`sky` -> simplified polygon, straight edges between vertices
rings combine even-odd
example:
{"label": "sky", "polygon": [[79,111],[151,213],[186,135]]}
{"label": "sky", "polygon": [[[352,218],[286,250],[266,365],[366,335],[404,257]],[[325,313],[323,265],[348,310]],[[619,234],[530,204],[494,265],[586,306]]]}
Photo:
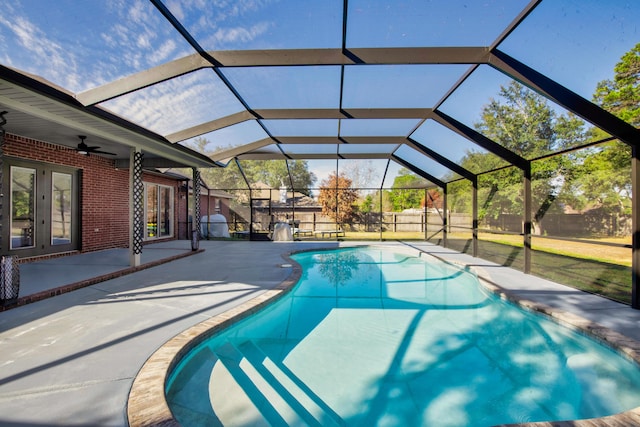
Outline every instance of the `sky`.
{"label": "sky", "polygon": [[[196,53],[150,2],[139,0],[0,0],[0,63],[40,76],[75,94],[106,83]],[[613,78],[613,67],[622,55],[640,41],[640,0],[544,0],[498,48],[590,100],[598,81]],[[337,0],[165,0],[167,6],[205,50],[340,48],[341,42],[343,3]],[[349,0],[346,45],[350,47],[490,46],[530,0]],[[244,107],[212,70],[204,69],[104,102],[101,106],[162,135],[242,111]],[[470,67],[466,65],[346,66],[342,104],[346,108],[378,107],[382,108],[433,107]],[[340,103],[340,66],[311,67],[227,68],[222,71],[252,108],[337,108]],[[481,66],[465,81],[459,91],[442,105],[442,111],[471,126],[477,121],[482,108],[509,79],[487,66]],[[208,148],[253,142],[267,136],[255,122],[247,122],[203,136],[212,142]],[[345,123],[339,130],[357,135],[390,134],[406,137],[416,123],[368,122]],[[451,140],[452,144],[440,144],[440,148],[455,160],[456,151],[450,147],[467,147],[456,136],[427,121],[414,135],[423,142]],[[338,121],[306,122],[297,130],[293,123],[272,123],[273,128],[295,137],[320,130],[334,136],[338,129]],[[319,181],[335,169],[335,162],[309,162]],[[436,177],[445,173],[436,166],[429,166]],[[389,173],[395,174],[400,167],[394,166]],[[467,148],[456,150],[461,157]]]}

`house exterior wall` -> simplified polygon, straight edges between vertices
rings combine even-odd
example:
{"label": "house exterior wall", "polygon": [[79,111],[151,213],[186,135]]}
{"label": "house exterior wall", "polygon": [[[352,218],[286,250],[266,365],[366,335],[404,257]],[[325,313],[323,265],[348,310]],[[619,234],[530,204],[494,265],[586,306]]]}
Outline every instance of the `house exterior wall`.
{"label": "house exterior wall", "polygon": [[[95,155],[91,156],[79,155],[74,149],[6,133],[2,154],[10,161],[10,157],[32,161],[74,168],[80,171],[79,195],[80,251],[85,252],[113,248],[129,247],[129,169],[116,169],[112,159]],[[177,202],[178,192],[178,183],[173,179],[154,175],[144,174],[143,181],[174,187],[174,206],[178,206]],[[174,234],[173,238],[177,238],[177,212],[174,212]]]}

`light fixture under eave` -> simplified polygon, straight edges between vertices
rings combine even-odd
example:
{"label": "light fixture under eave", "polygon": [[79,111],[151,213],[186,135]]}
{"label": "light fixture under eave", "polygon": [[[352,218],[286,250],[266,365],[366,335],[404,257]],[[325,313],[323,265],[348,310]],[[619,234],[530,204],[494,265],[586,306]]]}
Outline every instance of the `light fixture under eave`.
{"label": "light fixture under eave", "polygon": [[81,135],[77,136],[81,139],[81,141],[78,145],[76,151],[79,153],[77,154],[85,155],[89,156],[88,148],[85,143],[84,140],[86,137],[86,136]]}
{"label": "light fixture under eave", "polygon": [[88,156],[92,153],[111,155],[115,156],[117,154],[98,150],[101,147],[97,146],[88,146],[85,142],[86,136],[82,135],[78,135],[81,141],[77,146],[76,151],[80,154]]}

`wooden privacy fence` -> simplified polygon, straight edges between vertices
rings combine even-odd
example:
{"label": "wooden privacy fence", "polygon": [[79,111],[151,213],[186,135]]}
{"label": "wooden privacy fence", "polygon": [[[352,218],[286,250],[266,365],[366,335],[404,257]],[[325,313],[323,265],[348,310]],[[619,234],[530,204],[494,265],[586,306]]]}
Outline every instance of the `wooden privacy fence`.
{"label": "wooden privacy fence", "polygon": [[[346,231],[367,232],[387,231],[392,232],[425,232],[425,215],[427,215],[429,223],[428,228],[442,226],[442,219],[438,214],[430,213],[406,213],[386,212],[381,214],[375,213],[357,214],[348,222],[341,225]],[[337,225],[330,217],[316,211],[296,211],[280,209],[272,209],[271,223],[295,221],[298,228],[307,230],[318,231],[335,229]],[[247,230],[250,220],[249,216],[233,210],[231,214],[229,224],[231,230]]]}
{"label": "wooden privacy fence", "polygon": [[[534,234],[562,237],[601,237],[628,236],[631,230],[631,216],[594,211],[593,212],[570,214],[548,214],[540,221],[534,222],[533,229]],[[357,213],[350,222],[342,224],[346,231],[363,232],[425,232],[425,214],[428,229],[433,231],[442,226],[442,216],[437,212],[387,212]],[[313,231],[331,230],[336,228],[336,223],[329,217],[316,210],[305,209],[295,210],[276,207],[264,223],[288,222],[295,219],[298,228]],[[495,218],[484,218],[479,221],[479,228],[488,230],[521,233],[523,226],[521,215],[503,214]],[[473,224],[471,214],[450,212],[447,219],[450,232],[469,230]],[[232,210],[230,214],[229,226],[231,230],[248,230],[250,216],[248,211]]]}

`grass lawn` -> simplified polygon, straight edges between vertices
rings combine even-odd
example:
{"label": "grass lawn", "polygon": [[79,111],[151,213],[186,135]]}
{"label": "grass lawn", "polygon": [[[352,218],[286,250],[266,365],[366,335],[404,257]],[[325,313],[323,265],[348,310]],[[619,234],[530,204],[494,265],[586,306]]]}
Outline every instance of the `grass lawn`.
{"label": "grass lawn", "polygon": [[[538,276],[579,289],[629,304],[631,300],[631,269],[630,264],[631,250],[627,248],[620,248],[577,242],[554,241],[547,239],[537,239],[532,240],[531,273]],[[510,242],[501,236],[500,240],[478,239],[479,257],[520,270],[524,269],[524,251],[522,242]],[[453,249],[470,253],[470,239],[448,238],[448,246]],[[520,236],[506,236],[520,238]]]}
{"label": "grass lawn", "polygon": [[[631,237],[620,238],[594,239],[584,240],[579,242],[573,241],[566,241],[532,237],[532,249],[534,250],[603,262],[620,265],[631,266],[631,248],[610,246],[597,244],[598,242],[622,244],[631,244]],[[522,236],[512,235],[499,236],[486,233],[481,233],[478,239],[515,246],[522,246]]]}

